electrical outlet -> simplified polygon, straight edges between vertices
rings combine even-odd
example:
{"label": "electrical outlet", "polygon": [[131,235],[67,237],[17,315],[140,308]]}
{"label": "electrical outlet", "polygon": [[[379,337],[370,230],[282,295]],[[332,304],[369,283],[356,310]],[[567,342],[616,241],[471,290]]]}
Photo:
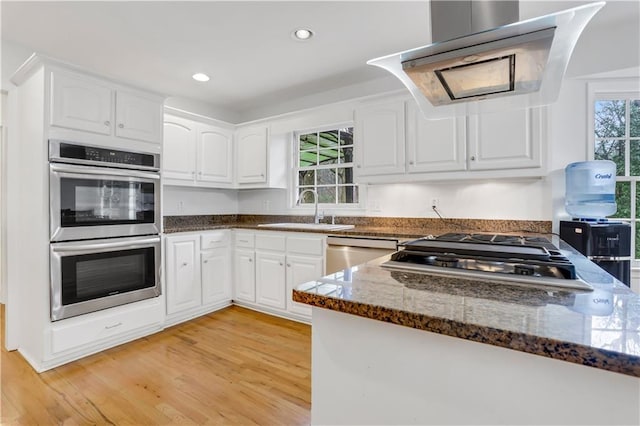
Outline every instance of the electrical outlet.
{"label": "electrical outlet", "polygon": [[435,198],[433,198],[431,202],[431,209],[435,209],[439,208],[439,199]]}

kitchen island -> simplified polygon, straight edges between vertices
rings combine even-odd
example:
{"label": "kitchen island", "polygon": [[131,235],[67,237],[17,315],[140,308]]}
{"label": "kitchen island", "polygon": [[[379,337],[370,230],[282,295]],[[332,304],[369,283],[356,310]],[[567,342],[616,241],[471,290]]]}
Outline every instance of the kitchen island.
{"label": "kitchen island", "polygon": [[580,276],[595,288],[592,292],[520,285],[492,279],[481,280],[387,269],[381,266],[387,256],[297,287],[293,300],[313,306],[312,352],[312,423],[320,424],[640,424],[640,297],[556,238],[556,243],[575,265]]}

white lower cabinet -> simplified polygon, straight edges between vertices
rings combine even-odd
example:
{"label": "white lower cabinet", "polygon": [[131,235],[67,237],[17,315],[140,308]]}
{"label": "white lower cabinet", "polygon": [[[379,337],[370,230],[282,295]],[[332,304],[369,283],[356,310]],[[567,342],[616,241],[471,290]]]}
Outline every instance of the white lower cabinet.
{"label": "white lower cabinet", "polygon": [[234,300],[245,306],[298,320],[309,321],[311,317],[311,306],[297,303],[292,300],[293,289],[300,284],[316,279],[324,275],[326,236],[318,234],[303,234],[284,232],[262,231],[253,232],[237,231],[236,236],[234,285],[235,289]]}
{"label": "white lower cabinet", "polygon": [[239,231],[235,231],[234,268],[234,275],[233,279],[234,285],[234,300],[252,303],[256,302],[256,293],[255,284],[256,280],[255,269],[255,260],[254,241],[255,237],[252,232]]}
{"label": "white lower cabinet", "polygon": [[51,328],[51,353],[56,354],[85,348],[109,339],[113,339],[144,328],[161,326],[163,317],[161,299],[156,298],[142,302],[124,305],[118,309],[112,309],[56,322]]}
{"label": "white lower cabinet", "polygon": [[197,307],[201,305],[201,292],[200,265],[197,259],[199,249],[198,245],[199,239],[197,235],[188,235],[186,236],[175,236],[167,237],[166,266],[166,276],[167,314],[169,315],[189,309]]}
{"label": "white lower cabinet", "polygon": [[316,256],[287,255],[286,274],[287,292],[286,294],[288,311],[293,313],[311,317],[311,306],[292,301],[292,297],[293,289],[299,285],[319,278],[324,275],[324,258]]}
{"label": "white lower cabinet", "polygon": [[286,258],[285,254],[281,253],[256,252],[256,275],[258,278],[256,292],[256,302],[262,305],[280,309],[286,309],[286,290],[284,285],[286,278],[285,264]]}
{"label": "white lower cabinet", "polygon": [[224,301],[231,300],[230,258],[229,247],[201,251],[201,264],[202,294],[202,304],[210,304]]}
{"label": "white lower cabinet", "polygon": [[231,301],[231,293],[230,230],[220,230],[201,233],[184,233],[167,236],[165,240],[166,252],[165,262],[166,278],[165,282],[167,314],[167,323],[172,324],[186,320],[229,305]]}

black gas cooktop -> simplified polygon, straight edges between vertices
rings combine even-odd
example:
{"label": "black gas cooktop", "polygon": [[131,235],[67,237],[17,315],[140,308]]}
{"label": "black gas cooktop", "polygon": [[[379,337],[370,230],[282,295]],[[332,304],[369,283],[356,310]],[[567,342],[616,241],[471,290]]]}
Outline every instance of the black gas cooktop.
{"label": "black gas cooktop", "polygon": [[430,236],[401,244],[402,249],[392,255],[390,261],[382,265],[387,267],[417,271],[465,274],[488,277],[492,273],[497,278],[534,284],[549,285],[587,289],[592,288],[577,278],[575,267],[549,239],[543,237],[500,234],[474,234],[448,233],[436,237]]}

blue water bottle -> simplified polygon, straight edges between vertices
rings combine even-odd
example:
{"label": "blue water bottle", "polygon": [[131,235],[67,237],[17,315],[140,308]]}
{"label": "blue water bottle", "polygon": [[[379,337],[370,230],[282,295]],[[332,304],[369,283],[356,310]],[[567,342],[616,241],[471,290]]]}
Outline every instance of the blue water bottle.
{"label": "blue water bottle", "polygon": [[597,160],[572,163],[565,168],[566,180],[566,190],[565,207],[567,212],[575,219],[601,219],[616,213],[617,207],[615,199],[616,177],[616,164],[608,160]]}

